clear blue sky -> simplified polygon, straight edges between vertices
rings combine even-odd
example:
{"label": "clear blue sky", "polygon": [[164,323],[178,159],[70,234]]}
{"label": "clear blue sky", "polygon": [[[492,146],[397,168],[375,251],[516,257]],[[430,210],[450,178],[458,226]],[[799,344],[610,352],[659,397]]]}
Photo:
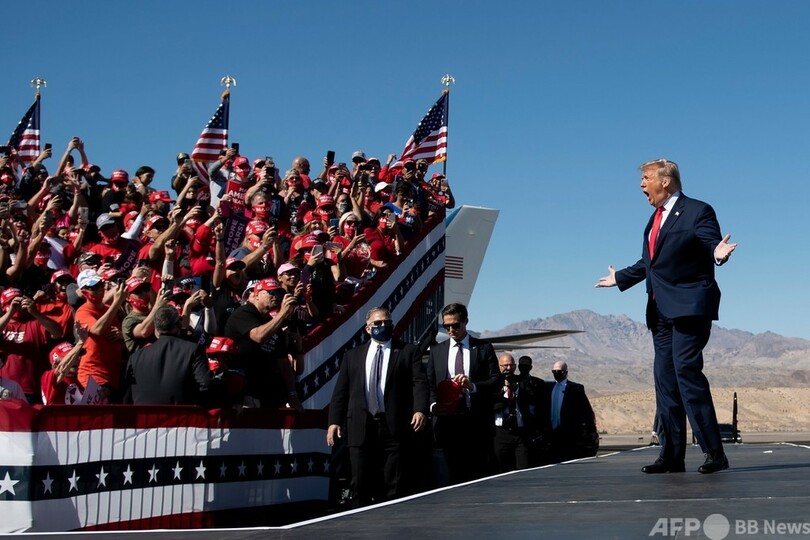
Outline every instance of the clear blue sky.
{"label": "clear blue sky", "polygon": [[810,338],[810,292],[808,243],[810,78],[807,70],[809,1],[638,1],[480,2],[468,1],[244,2],[86,1],[70,3],[45,0],[33,7],[21,2],[4,5],[6,56],[0,128],[6,138],[32,100],[29,80],[40,75],[49,81],[42,100],[42,138],[60,152],[73,134],[84,138],[90,159],[102,166],[102,172],[148,164],[157,169],[157,185],[167,187],[178,151],[189,151],[220,100],[219,78],[229,73],[239,81],[232,93],[230,135],[251,159],[269,154],[285,169],[299,153],[317,165],[328,148],[347,161],[356,148],[380,157],[400,151],[419,120],[441,93],[440,77],[448,72],[458,80],[451,93],[448,176],[460,203],[500,208],[501,214],[470,306],[472,328],[496,330],[512,322],[583,308],[644,319],[643,285],[624,293],[592,287],[610,264],[623,268],[640,257],[642,229],[652,211],[639,188],[638,163],[664,156],[680,163],[685,194],[713,203],[723,228],[740,244],[730,263],[717,271],[722,292],[721,326]]}

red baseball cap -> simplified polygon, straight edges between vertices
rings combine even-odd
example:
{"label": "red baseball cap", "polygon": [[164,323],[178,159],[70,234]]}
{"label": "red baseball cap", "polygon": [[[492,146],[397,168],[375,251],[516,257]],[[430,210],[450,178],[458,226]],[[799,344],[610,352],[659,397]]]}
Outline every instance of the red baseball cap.
{"label": "red baseball cap", "polygon": [[245,264],[243,260],[235,257],[231,257],[226,260],[225,264],[225,268],[227,269],[231,269],[231,267],[238,264],[241,268],[245,268]]}
{"label": "red baseball cap", "polygon": [[258,282],[254,288],[254,294],[263,291],[269,291],[267,292],[283,289],[279,283],[276,279],[272,278],[264,278]]}
{"label": "red baseball cap", "polygon": [[129,179],[129,176],[126,170],[120,169],[116,169],[112,174],[110,180],[112,182],[128,183]]}
{"label": "red baseball cap", "polygon": [[51,283],[55,283],[58,280],[63,277],[69,277],[71,281],[75,281],[71,273],[67,271],[62,269],[63,270],[58,270],[53,273],[51,277]]}
{"label": "red baseball cap", "polygon": [[148,198],[150,203],[161,201],[159,202],[166,202],[168,203],[175,202],[175,200],[171,198],[169,192],[164,190],[165,191],[156,191],[151,193]]}
{"label": "red baseball cap", "polygon": [[52,365],[56,364],[58,362],[68,353],[72,350],[74,346],[70,343],[65,341],[65,342],[60,343],[53,348],[49,354],[49,358]]}
{"label": "red baseball cap", "polygon": [[263,235],[265,231],[270,227],[266,222],[259,220],[254,220],[249,222],[246,228],[245,236],[255,235],[259,236]]}
{"label": "red baseball cap", "polygon": [[127,292],[132,293],[142,286],[147,285],[151,285],[147,281],[135,276],[128,278],[125,283]]}
{"label": "red baseball cap", "polygon": [[236,352],[236,345],[233,339],[226,337],[214,337],[209,345],[206,349],[206,354],[231,354]]}
{"label": "red baseball cap", "polygon": [[0,304],[4,307],[8,306],[14,298],[20,297],[24,296],[21,290],[17,288],[12,287],[4,290],[0,296]]}
{"label": "red baseball cap", "polygon": [[300,244],[299,248],[309,248],[313,247],[317,245],[321,245],[322,243],[318,237],[318,236],[314,234],[306,235]]}
{"label": "red baseball cap", "polygon": [[317,205],[319,208],[325,206],[335,206],[335,201],[333,197],[329,195],[323,195],[319,197]]}
{"label": "red baseball cap", "polygon": [[146,230],[151,230],[157,223],[164,222],[168,223],[168,219],[164,216],[156,214],[151,216],[146,222],[145,227]]}

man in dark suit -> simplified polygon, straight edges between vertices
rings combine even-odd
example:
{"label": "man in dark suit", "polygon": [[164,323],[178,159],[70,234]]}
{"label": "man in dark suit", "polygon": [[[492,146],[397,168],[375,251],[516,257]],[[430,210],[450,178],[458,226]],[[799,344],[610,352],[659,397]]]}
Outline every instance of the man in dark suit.
{"label": "man in dark suit", "polygon": [[703,350],[710,337],[712,321],[718,319],[720,291],[715,279],[715,266],[725,263],[737,245],[729,242],[730,234],[723,237],[713,208],[707,203],[689,198],[682,193],[678,166],[672,161],[661,159],[641,164],[641,188],[656,211],[650,219],[644,233],[641,260],[618,272],[610,265],[608,275],[599,280],[597,287],[617,286],[623,291],[642,281],[646,281],[647,302],[647,324],[653,335],[655,353],[654,372],[656,395],[656,411],[661,451],[659,459],[641,470],[646,473],[683,472],[686,443],[686,416],[707,459],[697,470],[702,473],[712,473],[728,468],[728,461],[724,453],[708,381],[703,373]]}
{"label": "man in dark suit", "polygon": [[568,365],[563,361],[557,361],[551,371],[555,381],[546,383],[549,402],[549,423],[550,429],[548,439],[550,461],[557,462],[595,455],[598,448],[598,435],[595,423],[595,416],[586,394],[584,386],[568,379]]}
{"label": "man in dark suit", "polygon": [[154,344],[134,352],[129,360],[126,372],[126,382],[128,387],[125,396],[125,402],[137,404],[167,404],[178,405],[183,404],[212,405],[213,398],[212,381],[205,350],[200,344],[188,341],[178,337],[181,322],[179,314],[173,307],[166,306],[158,309],[155,315],[155,333],[158,339]]}
{"label": "man in dark suit", "polygon": [[[495,393],[502,387],[496,355],[491,343],[471,337],[467,332],[468,312],[463,304],[450,304],[442,310],[442,325],[451,339],[431,347],[427,372],[430,389],[431,411],[434,415],[434,430],[436,441],[442,448],[447,464],[450,482],[458,483],[486,476],[493,470],[494,404]],[[460,396],[454,403],[440,402],[439,384],[447,385],[447,379],[459,390]]]}
{"label": "man in dark suit", "polygon": [[413,345],[392,341],[393,325],[389,311],[383,308],[374,308],[367,313],[365,330],[371,337],[371,342],[348,351],[342,362],[330,404],[327,443],[330,447],[335,445],[345,426],[352,472],[352,482],[355,492],[355,502],[360,506],[397,497],[403,494],[403,469],[413,433],[421,431],[426,425],[429,391],[420,356]]}

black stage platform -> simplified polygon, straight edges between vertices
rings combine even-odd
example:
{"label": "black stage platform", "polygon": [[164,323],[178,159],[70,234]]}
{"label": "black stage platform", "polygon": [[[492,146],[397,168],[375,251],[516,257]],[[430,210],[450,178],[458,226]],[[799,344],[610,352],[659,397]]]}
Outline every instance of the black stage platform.
{"label": "black stage platform", "polygon": [[80,534],[70,534],[71,539],[107,537],[121,539],[158,535],[163,539],[226,539],[299,538],[333,540],[340,538],[582,538],[586,539],[667,538],[758,538],[775,536],[781,538],[810,538],[810,447],[790,444],[753,444],[726,446],[732,469],[707,476],[695,472],[704,459],[698,448],[688,448],[686,474],[643,475],[639,469],[657,458],[657,447],[645,447],[572,462],[506,474],[455,487],[438,490],[399,501],[280,528]]}

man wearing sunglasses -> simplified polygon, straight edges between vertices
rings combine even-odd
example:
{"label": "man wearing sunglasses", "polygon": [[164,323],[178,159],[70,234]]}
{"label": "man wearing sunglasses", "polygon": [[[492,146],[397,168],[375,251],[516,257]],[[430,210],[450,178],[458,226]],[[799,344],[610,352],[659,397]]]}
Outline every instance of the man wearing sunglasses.
{"label": "man wearing sunglasses", "polygon": [[595,455],[598,448],[598,435],[595,423],[595,416],[583,385],[569,380],[567,362],[557,361],[552,368],[553,381],[546,382],[547,389],[550,430],[548,436],[549,451],[548,460],[554,462],[558,462]]}
{"label": "man wearing sunglasses", "polygon": [[413,455],[413,434],[423,430],[427,420],[429,390],[419,354],[414,346],[393,340],[393,324],[389,310],[376,307],[367,313],[365,332],[371,336],[371,341],[348,352],[342,363],[330,405],[327,444],[334,447],[345,426],[352,472],[352,483],[356,495],[355,502],[359,507],[404,495],[403,487],[406,479],[407,457]]}
{"label": "man wearing sunglasses", "polygon": [[[468,313],[465,305],[459,304],[450,304],[442,310],[442,325],[451,339],[431,347],[427,374],[430,387],[431,411],[434,415],[434,430],[437,443],[442,447],[447,463],[450,483],[458,483],[485,476],[492,471],[493,461],[494,415],[494,393],[502,387],[497,358],[493,346],[489,343],[471,336],[467,333]],[[440,383],[445,388],[450,386],[458,389],[459,397],[451,403],[438,397],[445,392],[439,392]]]}

